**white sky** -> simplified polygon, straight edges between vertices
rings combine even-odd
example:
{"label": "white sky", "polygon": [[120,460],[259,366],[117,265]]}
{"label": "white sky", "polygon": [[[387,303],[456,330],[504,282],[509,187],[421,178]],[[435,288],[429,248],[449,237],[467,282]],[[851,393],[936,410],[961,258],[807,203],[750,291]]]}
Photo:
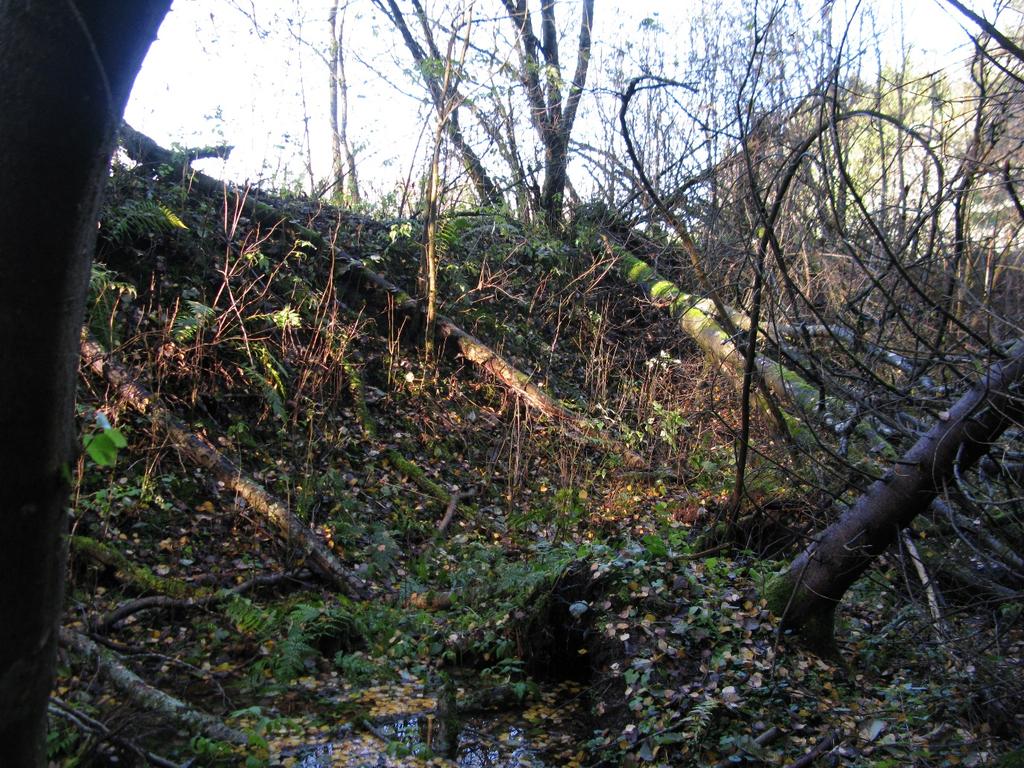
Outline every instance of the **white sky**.
{"label": "white sky", "polygon": [[[331,163],[327,115],[327,71],[323,62],[292,41],[282,23],[274,24],[272,34],[263,40],[254,32],[252,23],[225,1],[175,0],[141,71],[126,112],[127,121],[165,146],[175,142],[195,146],[224,141],[237,147],[227,164],[206,160],[209,171],[234,180],[268,181],[276,186],[305,173],[296,158],[303,141],[304,115],[308,114],[316,177],[327,177]],[[415,84],[393,64],[393,54],[407,67],[410,56],[389,28],[373,29],[370,0],[351,0],[347,28],[351,52],[386,74],[405,94],[384,82],[365,65],[350,58],[350,137],[360,146],[361,181],[373,197],[406,175],[427,114]],[[917,53],[915,62],[936,70],[959,63],[969,54],[960,18],[937,0],[906,0],[894,3],[877,0],[874,13],[893,51],[903,38]],[[701,0],[597,0],[595,4],[595,65],[607,40],[618,44],[637,33],[639,20],[654,14],[670,32],[680,26],[690,10],[700,8]],[[302,34],[312,40],[325,41],[328,0],[303,0],[301,7],[307,21]],[[239,0],[242,6],[252,8],[262,26],[295,10],[295,0]],[[562,0],[558,7],[561,22],[578,24],[578,0]],[[563,66],[572,71],[575,25],[563,52]],[[854,0],[837,0],[834,13],[837,24]],[[492,5],[488,0],[477,0],[478,16]],[[805,13],[817,13],[818,2],[804,2]]]}

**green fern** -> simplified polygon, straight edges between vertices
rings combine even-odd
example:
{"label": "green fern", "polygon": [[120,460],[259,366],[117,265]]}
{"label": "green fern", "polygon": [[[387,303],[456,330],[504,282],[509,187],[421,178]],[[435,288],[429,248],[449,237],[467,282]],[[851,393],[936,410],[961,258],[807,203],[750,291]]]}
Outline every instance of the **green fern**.
{"label": "green fern", "polygon": [[694,705],[687,714],[683,722],[683,727],[692,742],[699,742],[707,730],[713,716],[719,705],[718,699],[708,698]]}
{"label": "green fern", "polygon": [[177,214],[161,203],[151,200],[140,200],[134,199],[110,211],[103,223],[109,238],[113,243],[124,245],[147,236],[169,233],[177,229],[187,229],[187,227]]}
{"label": "green fern", "polygon": [[208,325],[217,312],[213,308],[195,300],[187,300],[185,303],[188,311],[179,313],[175,319],[172,332],[176,340],[180,343],[186,343],[192,341],[199,332]]}
{"label": "green fern", "polygon": [[280,619],[276,612],[264,609],[253,604],[251,600],[240,596],[235,596],[225,605],[224,612],[227,617],[234,625],[236,630],[243,634],[261,639],[266,636],[279,625]]}
{"label": "green fern", "polygon": [[117,280],[117,273],[107,268],[102,263],[94,262],[91,268],[89,287],[90,299],[95,302],[101,301],[107,293],[112,293],[121,296],[127,295],[133,298],[137,297],[137,288],[130,283]]}
{"label": "green fern", "polygon": [[120,324],[113,322],[119,304],[135,299],[137,295],[137,288],[130,283],[118,279],[118,274],[99,263],[94,263],[91,269],[89,287],[89,306],[87,320],[90,331],[99,339],[110,346],[115,346],[120,343]]}
{"label": "green fern", "polygon": [[259,388],[267,404],[276,417],[282,421],[287,421],[287,412],[285,408],[286,390],[283,374],[287,374],[284,368],[263,344],[253,344],[252,351],[256,362],[260,366],[252,365],[241,366],[243,371],[248,379]]}
{"label": "green fern", "polygon": [[270,668],[275,679],[281,682],[287,682],[302,674],[305,670],[307,662],[320,654],[311,643],[311,638],[304,633],[300,628],[293,628],[276,646],[274,655],[270,658]]}
{"label": "green fern", "polygon": [[471,218],[462,216],[455,216],[442,219],[439,224],[436,237],[438,257],[444,258],[450,255],[465,233],[472,228],[474,222]]}

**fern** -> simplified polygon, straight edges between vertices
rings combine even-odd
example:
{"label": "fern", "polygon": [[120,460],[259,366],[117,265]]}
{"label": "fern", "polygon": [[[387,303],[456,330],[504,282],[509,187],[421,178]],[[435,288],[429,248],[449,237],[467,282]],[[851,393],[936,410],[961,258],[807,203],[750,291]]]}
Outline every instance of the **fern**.
{"label": "fern", "polygon": [[270,660],[270,669],[278,680],[285,681],[293,679],[304,671],[309,660],[319,655],[314,643],[329,632],[330,623],[324,620],[328,614],[321,605],[300,603],[289,612],[286,619],[287,627],[287,635],[277,645],[274,654]]}
{"label": "fern", "polygon": [[89,292],[91,300],[97,302],[101,301],[107,293],[113,293],[119,296],[127,295],[133,298],[137,297],[137,288],[130,283],[117,280],[117,273],[107,268],[102,263],[92,263],[89,285]]}
{"label": "fern", "polygon": [[692,742],[699,742],[707,730],[712,717],[719,705],[718,699],[709,698],[698,703],[691,708],[684,719],[683,727]]}
{"label": "fern", "polygon": [[266,636],[279,625],[280,619],[274,611],[261,608],[253,604],[249,599],[239,596],[234,596],[225,606],[224,610],[225,614],[239,632],[251,636],[262,638]]}
{"label": "fern", "polygon": [[289,681],[297,677],[305,671],[307,661],[320,654],[311,643],[311,638],[299,628],[293,628],[284,639],[277,644],[274,654],[270,661],[270,669],[277,680],[283,682]]}
{"label": "fern", "polygon": [[186,304],[188,311],[179,313],[174,322],[173,333],[175,339],[182,344],[192,341],[200,330],[204,328],[210,323],[216,312],[213,308],[197,301],[187,299]]}
{"label": "fern", "polygon": [[438,257],[445,258],[451,253],[460,239],[473,226],[473,220],[462,215],[443,219],[440,223],[436,235]]}
{"label": "fern", "polygon": [[108,237],[113,243],[124,245],[147,236],[168,233],[177,229],[188,229],[183,221],[168,207],[156,201],[145,200],[130,200],[110,212],[104,223],[109,232]]}
{"label": "fern", "polygon": [[285,408],[286,390],[283,375],[284,371],[283,367],[263,344],[257,344],[252,347],[256,361],[260,364],[259,370],[254,366],[243,366],[242,369],[249,380],[259,387],[266,403],[277,418],[283,421],[287,421],[287,413]]}
{"label": "fern", "polygon": [[237,631],[272,649],[268,655],[256,661],[249,670],[249,684],[254,688],[266,685],[269,677],[278,683],[284,683],[304,673],[312,660],[320,656],[321,652],[317,646],[325,638],[331,638],[339,656],[352,647],[351,639],[376,632],[390,639],[394,633],[389,623],[386,627],[379,626],[380,619],[373,620],[373,611],[370,621],[359,622],[347,602],[339,602],[328,608],[317,602],[295,604],[287,611],[259,607],[246,597],[234,596],[225,605],[224,612]]}
{"label": "fern", "polygon": [[89,285],[89,298],[88,323],[89,329],[95,336],[111,346],[120,344],[119,325],[113,321],[120,303],[129,301],[137,297],[137,288],[130,283],[118,280],[118,274],[99,263],[94,263],[91,269]]}

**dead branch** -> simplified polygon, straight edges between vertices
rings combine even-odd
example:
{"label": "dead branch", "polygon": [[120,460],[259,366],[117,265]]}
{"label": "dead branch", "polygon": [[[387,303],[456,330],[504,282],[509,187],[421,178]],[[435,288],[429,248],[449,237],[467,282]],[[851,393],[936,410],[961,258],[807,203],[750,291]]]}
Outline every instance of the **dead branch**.
{"label": "dead branch", "polygon": [[97,620],[93,626],[96,631],[104,633],[129,617],[143,611],[156,609],[175,610],[207,607],[247,593],[259,587],[272,586],[300,577],[295,571],[286,573],[257,575],[233,588],[221,590],[215,593],[183,598],[176,598],[165,595],[148,596],[124,603]]}
{"label": "dead branch", "polygon": [[366,585],[342,564],[328,547],[284,504],[217,450],[209,440],[193,432],[150,392],[139,383],[124,366],[103,350],[96,340],[84,334],[81,344],[82,363],[114,387],[122,398],[167,434],[181,455],[199,466],[212,472],[214,476],[271,524],[286,544],[298,547],[311,569],[334,586],[352,596],[361,598],[366,595]]}
{"label": "dead branch", "polygon": [[100,674],[124,695],[140,707],[164,715],[175,724],[192,732],[198,732],[216,740],[244,746],[248,741],[245,734],[227,726],[221,720],[190,705],[150,685],[129,669],[111,652],[101,648],[93,641],[79,632],[63,627],[59,631],[60,643],[80,656],[96,664]]}

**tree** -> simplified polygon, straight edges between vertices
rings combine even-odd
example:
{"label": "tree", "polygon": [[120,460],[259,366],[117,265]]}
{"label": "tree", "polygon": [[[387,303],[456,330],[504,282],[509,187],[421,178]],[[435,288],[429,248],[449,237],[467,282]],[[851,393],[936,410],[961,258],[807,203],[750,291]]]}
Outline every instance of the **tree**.
{"label": "tree", "polygon": [[332,166],[336,196],[346,195],[351,203],[358,204],[360,199],[355,153],[348,135],[348,83],[345,65],[345,24],[348,6],[340,7],[341,0],[335,0],[328,15],[328,23],[330,30],[329,54],[327,60],[330,76],[329,86],[330,102],[330,120],[332,139]]}
{"label": "tree", "polygon": [[520,61],[519,75],[530,107],[530,119],[543,145],[545,174],[540,204],[549,228],[560,226],[567,178],[568,146],[580,99],[585,86],[590,59],[594,0],[584,0],[581,6],[580,29],[575,72],[563,100],[563,82],[558,45],[558,33],[555,14],[555,0],[541,0],[541,41],[536,36],[526,0],[502,0],[517,34],[517,47]]}
{"label": "tree", "polygon": [[131,3],[91,0],[79,3],[5,3],[0,6],[0,101],[4,106],[0,124],[0,186],[0,332],[0,465],[5,480],[0,484],[0,517],[4,531],[0,551],[5,574],[0,586],[0,738],[5,766],[45,766],[46,707],[53,676],[65,569],[68,479],[75,450],[74,407],[79,341],[99,203],[118,126],[134,79],[171,0],[141,0]]}
{"label": "tree", "polygon": [[899,535],[954,479],[954,475],[966,472],[987,452],[991,444],[1012,424],[1024,418],[1024,340],[1013,344],[1006,359],[992,365],[985,376],[926,432],[883,479],[875,481],[841,517],[812,542],[768,588],[770,608],[783,620],[783,627],[798,631],[811,647],[827,650],[832,646],[834,609],[849,587],[864,573],[874,559],[894,543]]}
{"label": "tree", "polygon": [[443,125],[449,139],[460,156],[480,200],[485,205],[500,205],[502,201],[502,192],[494,182],[477,154],[465,137],[460,122],[458,105],[465,100],[456,90],[449,94],[446,90],[446,74],[450,63],[442,55],[436,43],[426,14],[419,0],[413,0],[414,12],[424,34],[426,49],[415,38],[403,13],[394,0],[373,0],[375,6],[379,8],[400,33],[426,85],[439,120]]}
{"label": "tree", "polygon": [[425,244],[420,273],[420,293],[425,302],[425,352],[429,361],[433,356],[437,309],[438,229],[440,215],[441,179],[440,167],[442,142],[445,129],[459,105],[458,96],[458,72],[463,70],[472,22],[471,8],[464,11],[466,31],[459,60],[455,62],[454,55],[460,24],[454,25],[447,46],[444,73],[441,86],[441,104],[437,110],[437,119],[425,198]]}

